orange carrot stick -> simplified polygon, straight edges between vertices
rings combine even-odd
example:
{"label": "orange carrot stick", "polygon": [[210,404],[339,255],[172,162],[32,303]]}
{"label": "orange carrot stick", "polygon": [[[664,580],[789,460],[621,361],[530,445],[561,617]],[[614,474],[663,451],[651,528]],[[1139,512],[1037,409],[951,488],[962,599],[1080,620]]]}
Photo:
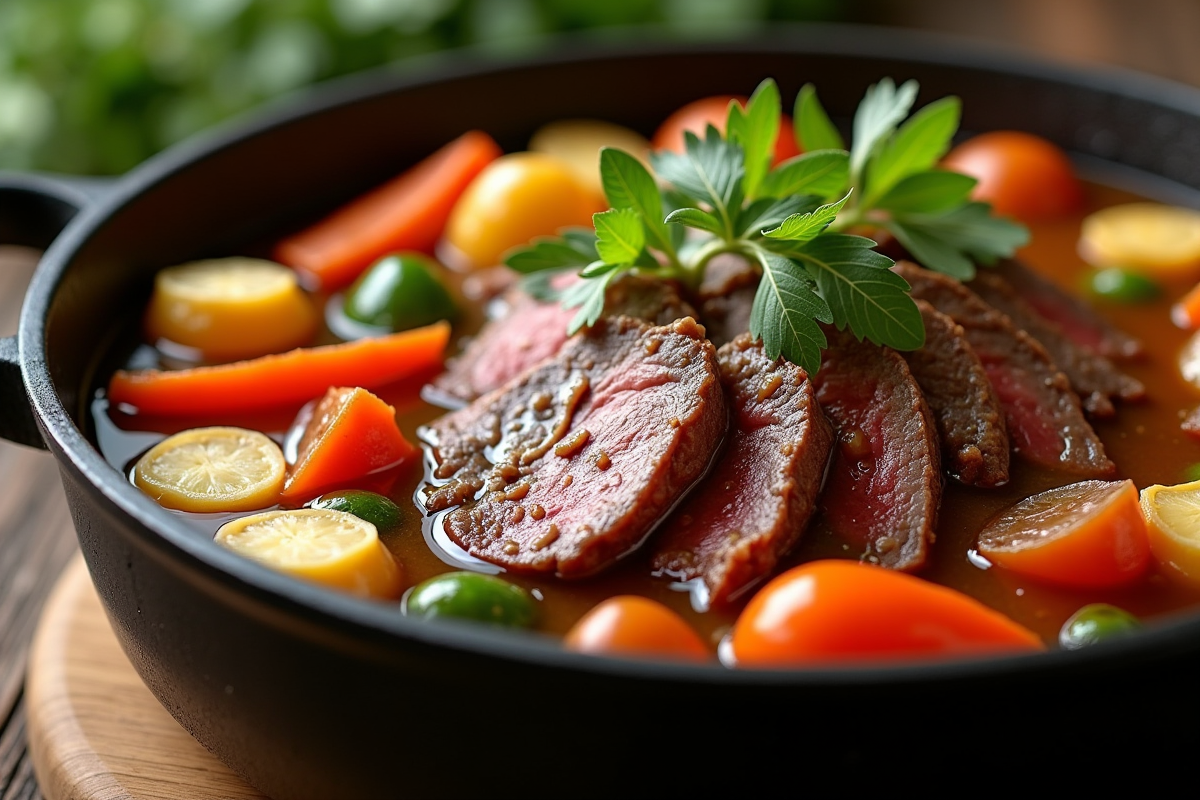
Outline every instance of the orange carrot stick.
{"label": "orange carrot stick", "polygon": [[346,205],[314,225],[279,242],[273,252],[276,260],[292,267],[323,290],[332,290],[349,284],[369,265],[388,253],[403,250],[415,250],[431,254],[457,199],[480,171],[503,152],[489,135],[480,131],[469,131],[396,178]]}
{"label": "orange carrot stick", "polygon": [[111,404],[129,404],[141,413],[164,416],[195,416],[242,412],[302,403],[320,396],[331,386],[379,387],[439,366],[450,335],[450,324],[443,322],[378,338],[370,338],[342,344],[297,349],[285,353],[221,365],[173,371],[117,371],[109,382],[108,395]]}
{"label": "orange carrot stick", "polygon": [[1195,330],[1200,327],[1200,283],[1173,305],[1171,311],[1171,317],[1176,326],[1188,330]]}

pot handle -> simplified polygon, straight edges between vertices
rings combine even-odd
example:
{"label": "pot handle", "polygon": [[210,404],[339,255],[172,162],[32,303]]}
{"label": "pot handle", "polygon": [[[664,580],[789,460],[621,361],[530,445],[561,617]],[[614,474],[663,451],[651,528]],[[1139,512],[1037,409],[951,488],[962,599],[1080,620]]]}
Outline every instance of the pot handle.
{"label": "pot handle", "polygon": [[[36,173],[0,172],[0,243],[26,246],[45,250],[78,212],[107,195],[117,179],[64,176]],[[31,404],[23,383],[17,336],[0,337],[0,438],[17,443],[40,448],[46,447],[34,417]]]}

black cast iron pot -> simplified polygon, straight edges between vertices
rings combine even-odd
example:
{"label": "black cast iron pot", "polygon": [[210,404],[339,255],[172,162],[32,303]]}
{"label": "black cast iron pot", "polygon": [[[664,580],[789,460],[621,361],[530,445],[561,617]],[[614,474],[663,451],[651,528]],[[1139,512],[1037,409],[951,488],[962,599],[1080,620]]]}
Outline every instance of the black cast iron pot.
{"label": "black cast iron pot", "polygon": [[1019,127],[1049,138],[1088,162],[1164,195],[1193,202],[1200,185],[1200,91],[1126,74],[1095,74],[1030,63],[924,37],[860,28],[779,28],[746,43],[694,44],[568,42],[516,64],[460,55],[427,62],[422,71],[376,73],[328,88],[290,107],[172,149],[112,183],[80,184],[20,175],[0,176],[0,231],[8,241],[49,245],[27,294],[17,338],[0,341],[0,433],[10,440],[50,448],[58,462],[83,553],[116,634],[144,682],[189,732],[255,785],[276,798],[472,795],[522,796],[705,795],[719,789],[759,792],[774,786],[800,790],[834,778],[845,788],[872,777],[913,784],[959,768],[988,778],[1049,767],[1084,775],[1069,759],[1090,753],[1107,774],[1121,767],[1131,748],[1150,740],[1158,753],[1196,740],[1152,734],[1200,711],[1200,695],[1185,689],[1200,664],[1200,618],[1192,617],[1080,653],[853,670],[756,672],[577,656],[533,636],[409,620],[388,609],[288,579],[205,541],[146,497],[103,460],[92,440],[88,403],[107,375],[109,347],[138,319],[156,268],[204,256],[228,254],[285,233],[389,177],[470,127],[488,130],[508,149],[520,149],[538,125],[562,117],[597,116],[649,132],[666,112],[701,95],[746,92],[773,75],[787,98],[811,80],[834,117],[846,121],[867,85],[885,76],[921,82],[919,105],[951,93],[964,99],[964,130]]}

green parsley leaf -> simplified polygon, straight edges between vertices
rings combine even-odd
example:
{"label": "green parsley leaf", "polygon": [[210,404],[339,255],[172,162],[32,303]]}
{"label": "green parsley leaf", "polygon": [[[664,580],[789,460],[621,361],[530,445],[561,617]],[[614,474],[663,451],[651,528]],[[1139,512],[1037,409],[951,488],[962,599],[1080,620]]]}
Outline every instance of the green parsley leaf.
{"label": "green parsley leaf", "polygon": [[838,213],[850,197],[850,192],[839,200],[819,207],[811,212],[789,216],[776,228],[762,232],[764,236],[773,239],[781,239],[801,243],[807,242],[818,236],[835,220]]}
{"label": "green parsley leaf", "polygon": [[947,152],[959,123],[961,103],[957,97],[945,97],[919,110],[876,150],[867,167],[865,205],[872,206],[902,179],[915,173],[929,169]]}
{"label": "green parsley leaf", "polygon": [[810,195],[795,195],[777,199],[770,197],[759,199],[743,208],[736,225],[738,235],[743,237],[761,235],[764,230],[778,226],[790,216],[815,210],[819,204],[819,199]]}
{"label": "green parsley leaf", "polygon": [[718,235],[724,234],[723,223],[713,215],[700,209],[694,208],[681,208],[670,213],[666,218],[666,223],[672,223],[702,230]]}
{"label": "green parsley leaf", "polygon": [[768,174],[763,181],[760,191],[762,195],[781,198],[799,194],[812,194],[823,198],[844,194],[849,184],[849,154],[842,150],[816,150],[797,156],[782,163]]}
{"label": "green parsley leaf", "polygon": [[829,149],[846,150],[844,140],[825,112],[817,97],[815,87],[811,84],[806,84],[798,94],[794,107],[795,134],[800,149],[810,152]]}
{"label": "green parsley leaf", "polygon": [[562,293],[562,305],[567,309],[579,307],[579,310],[568,325],[568,334],[573,335],[583,327],[594,325],[603,313],[607,288],[614,278],[628,270],[618,265],[603,265],[607,270],[601,268],[595,277],[578,281]]}
{"label": "green parsley leaf", "polygon": [[875,207],[899,213],[937,213],[950,210],[968,202],[969,194],[977,182],[974,178],[958,173],[942,170],[928,170],[907,176],[894,186],[874,204]]}
{"label": "green parsley leaf", "polygon": [[768,77],[758,85],[743,111],[735,101],[730,103],[726,128],[726,134],[728,141],[738,144],[743,148],[745,171],[743,182],[743,194],[750,199],[756,197],[761,183],[770,168],[774,153],[775,142],[779,132],[781,112],[779,91],[774,81]]}
{"label": "green parsley leaf", "polygon": [[878,144],[893,132],[897,124],[907,116],[917,94],[918,84],[910,79],[897,89],[890,78],[885,78],[869,88],[858,108],[853,122],[853,140],[850,159],[852,182],[857,185],[867,162]]}
{"label": "green parsley leaf", "polygon": [[632,208],[610,209],[610,210],[594,214],[593,219],[597,237],[596,248],[601,259],[607,264],[632,264],[642,251],[645,243],[645,229],[639,214]]}
{"label": "green parsley leaf", "polygon": [[668,151],[659,151],[651,154],[652,165],[658,174],[688,196],[711,205],[714,213],[721,221],[726,235],[731,234],[732,225],[731,208],[740,207],[742,197],[741,184],[744,173],[744,161],[741,147],[724,140],[716,129],[710,125],[703,140],[689,132],[685,133],[685,154],[679,154]]}
{"label": "green parsley leaf", "polygon": [[814,375],[819,368],[822,349],[827,345],[827,339],[817,322],[832,322],[832,316],[826,302],[815,292],[812,280],[799,266],[789,259],[757,247],[752,252],[764,271],[753,301],[749,325],[751,336],[762,339],[764,351],[769,358],[783,357]]}
{"label": "green parsley leaf", "polygon": [[530,246],[510,251],[505,257],[505,264],[515,271],[526,274],[547,270],[560,270],[566,268],[576,268],[585,266],[597,257],[594,245],[594,236],[589,234],[589,240],[585,245],[577,239],[573,241],[560,238],[547,237],[535,239]]}
{"label": "green parsley leaf", "polygon": [[838,328],[848,327],[857,337],[900,350],[913,350],[923,346],[925,335],[922,318],[914,302],[907,292],[909,285],[898,275],[890,270],[892,260],[871,249],[876,243],[864,237],[833,233],[819,236],[787,254],[802,264],[815,281],[822,297],[826,301]]}
{"label": "green parsley leaf", "polygon": [[619,263],[608,263],[602,260],[596,260],[578,272],[579,276],[585,279],[589,279],[597,277],[627,265]]}
{"label": "green parsley leaf", "polygon": [[671,233],[663,220],[662,202],[656,182],[640,161],[631,155],[618,149],[606,147],[600,151],[600,168],[602,185],[609,204],[615,209],[633,209],[642,219],[650,245],[674,256],[675,249]]}
{"label": "green parsley leaf", "polygon": [[518,283],[522,290],[533,298],[543,302],[557,302],[562,299],[563,291],[555,285],[557,279],[577,273],[575,268],[549,269],[538,271],[523,275]]}
{"label": "green parsley leaf", "polygon": [[970,280],[975,274],[974,262],[993,264],[997,258],[1009,256],[1018,248],[1028,242],[1029,232],[1024,226],[992,215],[988,203],[970,203],[941,214],[895,214],[892,220],[884,224],[922,265],[962,280]]}

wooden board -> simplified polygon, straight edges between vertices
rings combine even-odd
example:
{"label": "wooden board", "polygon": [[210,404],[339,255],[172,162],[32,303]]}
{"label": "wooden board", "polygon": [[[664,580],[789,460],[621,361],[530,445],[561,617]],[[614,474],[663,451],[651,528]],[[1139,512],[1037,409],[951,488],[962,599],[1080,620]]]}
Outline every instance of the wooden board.
{"label": "wooden board", "polygon": [[47,800],[114,800],[118,798],[168,800],[239,800],[264,797],[229,770],[176,723],[141,682],[113,634],[80,556],[76,556],[62,575],[45,606],[31,648],[26,687],[29,746],[40,788]]}

